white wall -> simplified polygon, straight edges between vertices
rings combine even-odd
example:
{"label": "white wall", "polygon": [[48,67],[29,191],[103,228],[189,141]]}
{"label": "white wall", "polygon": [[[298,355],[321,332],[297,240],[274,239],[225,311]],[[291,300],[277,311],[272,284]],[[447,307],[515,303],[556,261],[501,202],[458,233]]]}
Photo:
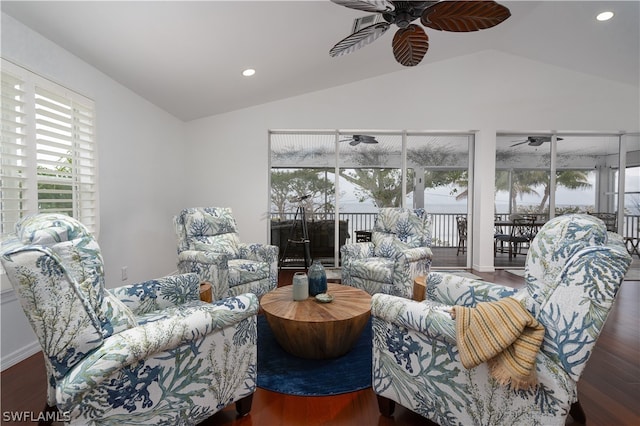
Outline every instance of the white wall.
{"label": "white wall", "polygon": [[[187,128],[189,172],[193,182],[207,180],[206,190],[196,184],[188,189],[188,205],[232,206],[237,218],[242,239],[246,241],[267,241],[268,177],[268,129],[308,129],[479,130],[476,150],[482,161],[475,167],[486,180],[477,190],[493,186],[493,155],[481,155],[494,152],[496,131],[558,130],[563,131],[637,131],[640,127],[640,93],[639,88],[493,51],[483,51],[475,54],[429,65],[425,65],[335,88],[189,122]],[[493,190],[489,189],[482,200],[476,190],[474,210],[481,222],[473,222],[477,229],[493,229]],[[492,250],[476,250],[472,265],[480,270],[492,270]],[[492,247],[492,236],[487,232],[476,235],[478,247]],[[483,168],[491,173],[482,173]]]}
{"label": "white wall", "polygon": [[[639,130],[640,99],[638,86],[629,86],[491,51],[418,67],[348,85],[186,123],[181,122],[8,16],[2,13],[2,56],[82,93],[96,101],[99,154],[101,228],[99,238],[105,261],[108,287],[120,285],[120,267],[129,266],[129,283],[159,276],[175,270],[175,239],[171,223],[172,216],[185,206],[232,206],[244,241],[266,242],[268,234],[268,129],[337,129],[479,130],[479,150],[491,148],[496,130],[581,130],[594,131]],[[2,370],[38,349],[35,338],[12,294],[2,294]],[[493,220],[493,199],[476,202],[481,225]],[[474,266],[481,268],[492,262],[490,250],[486,258],[474,258]],[[478,168],[494,169],[484,161]]]}
{"label": "white wall", "polygon": [[[183,188],[184,150],[184,123],[160,109],[12,18],[3,13],[1,25],[2,35],[2,57],[83,94],[96,101],[98,157],[100,192],[100,223],[99,240],[105,263],[107,288],[158,277],[176,270],[176,241],[171,219],[185,204]],[[3,369],[39,348],[23,313],[11,291],[2,293],[1,326],[1,352]],[[123,283],[121,277],[121,266],[127,266],[129,279]]]}

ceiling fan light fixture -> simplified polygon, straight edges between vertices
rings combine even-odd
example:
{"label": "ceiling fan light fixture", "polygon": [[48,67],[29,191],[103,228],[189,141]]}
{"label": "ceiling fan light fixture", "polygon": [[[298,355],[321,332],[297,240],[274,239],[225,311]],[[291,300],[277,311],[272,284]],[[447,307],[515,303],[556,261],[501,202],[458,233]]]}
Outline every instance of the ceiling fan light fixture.
{"label": "ceiling fan light fixture", "polygon": [[244,70],[243,69],[242,74],[243,76],[248,77],[252,76],[256,73],[255,69],[249,68]]}
{"label": "ceiling fan light fixture", "polygon": [[596,19],[599,21],[606,21],[611,19],[614,15],[614,13],[610,11],[606,11],[599,13],[596,17]]}

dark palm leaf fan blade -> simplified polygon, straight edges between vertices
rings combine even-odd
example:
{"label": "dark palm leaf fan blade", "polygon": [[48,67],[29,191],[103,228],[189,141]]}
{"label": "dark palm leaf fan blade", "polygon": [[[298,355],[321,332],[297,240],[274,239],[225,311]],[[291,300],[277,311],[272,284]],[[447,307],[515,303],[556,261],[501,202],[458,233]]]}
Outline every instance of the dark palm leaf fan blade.
{"label": "dark palm leaf fan blade", "polygon": [[330,0],[333,2],[340,5],[350,8],[363,11],[375,13],[379,13],[390,12],[394,10],[395,6],[391,2],[384,0],[369,0],[371,1],[363,0]]}
{"label": "dark palm leaf fan blade", "polygon": [[413,66],[418,65],[425,55],[428,49],[429,45],[428,37],[422,28],[414,24],[410,24],[407,28],[399,29],[394,36],[392,44],[393,52],[397,62],[405,66]]}
{"label": "dark palm leaf fan blade", "polygon": [[513,147],[521,145],[529,142],[529,140],[525,140],[523,141],[519,141],[509,146],[512,147]]}
{"label": "dark palm leaf fan blade", "polygon": [[357,32],[350,35],[339,42],[329,51],[330,56],[334,57],[350,53],[374,41],[386,32],[391,25],[385,22],[381,22],[364,28]]}
{"label": "dark palm leaf fan blade", "polygon": [[493,1],[441,1],[427,8],[423,13],[421,18],[421,22],[424,26],[438,30],[457,32],[470,32],[490,28],[499,24],[511,16],[509,9]]}
{"label": "dark palm leaf fan blade", "polygon": [[355,134],[350,138],[348,138],[340,140],[339,142],[349,142],[349,145],[354,146],[355,146],[361,143],[370,144],[377,144],[378,142],[375,138],[375,137],[368,135],[361,135]]}

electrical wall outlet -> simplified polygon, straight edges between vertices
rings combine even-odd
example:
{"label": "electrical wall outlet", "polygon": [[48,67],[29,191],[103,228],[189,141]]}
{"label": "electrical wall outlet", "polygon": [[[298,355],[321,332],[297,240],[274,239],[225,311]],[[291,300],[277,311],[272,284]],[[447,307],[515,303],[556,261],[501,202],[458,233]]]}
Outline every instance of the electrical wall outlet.
{"label": "electrical wall outlet", "polygon": [[126,281],[128,278],[128,273],[127,266],[123,266],[121,270],[121,275],[122,281]]}

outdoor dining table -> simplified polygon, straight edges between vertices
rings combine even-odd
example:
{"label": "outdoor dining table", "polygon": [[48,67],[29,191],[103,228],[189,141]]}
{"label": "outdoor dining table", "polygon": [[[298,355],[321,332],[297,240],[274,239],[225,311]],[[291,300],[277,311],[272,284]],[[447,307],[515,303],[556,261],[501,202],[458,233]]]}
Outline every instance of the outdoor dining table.
{"label": "outdoor dining table", "polygon": [[[495,232],[494,233],[494,237],[502,242],[509,242],[509,258],[515,257],[516,253],[514,245],[517,245],[517,242],[509,241],[509,237],[513,238],[517,237],[521,239],[525,236],[527,244],[531,242],[539,230],[547,221],[537,220],[537,218],[523,216],[509,220],[499,219],[494,221]],[[530,228],[529,232],[525,235],[520,235],[516,236],[512,234],[515,230],[516,224],[519,226],[525,226]],[[494,254],[497,255],[497,245],[494,248]]]}

